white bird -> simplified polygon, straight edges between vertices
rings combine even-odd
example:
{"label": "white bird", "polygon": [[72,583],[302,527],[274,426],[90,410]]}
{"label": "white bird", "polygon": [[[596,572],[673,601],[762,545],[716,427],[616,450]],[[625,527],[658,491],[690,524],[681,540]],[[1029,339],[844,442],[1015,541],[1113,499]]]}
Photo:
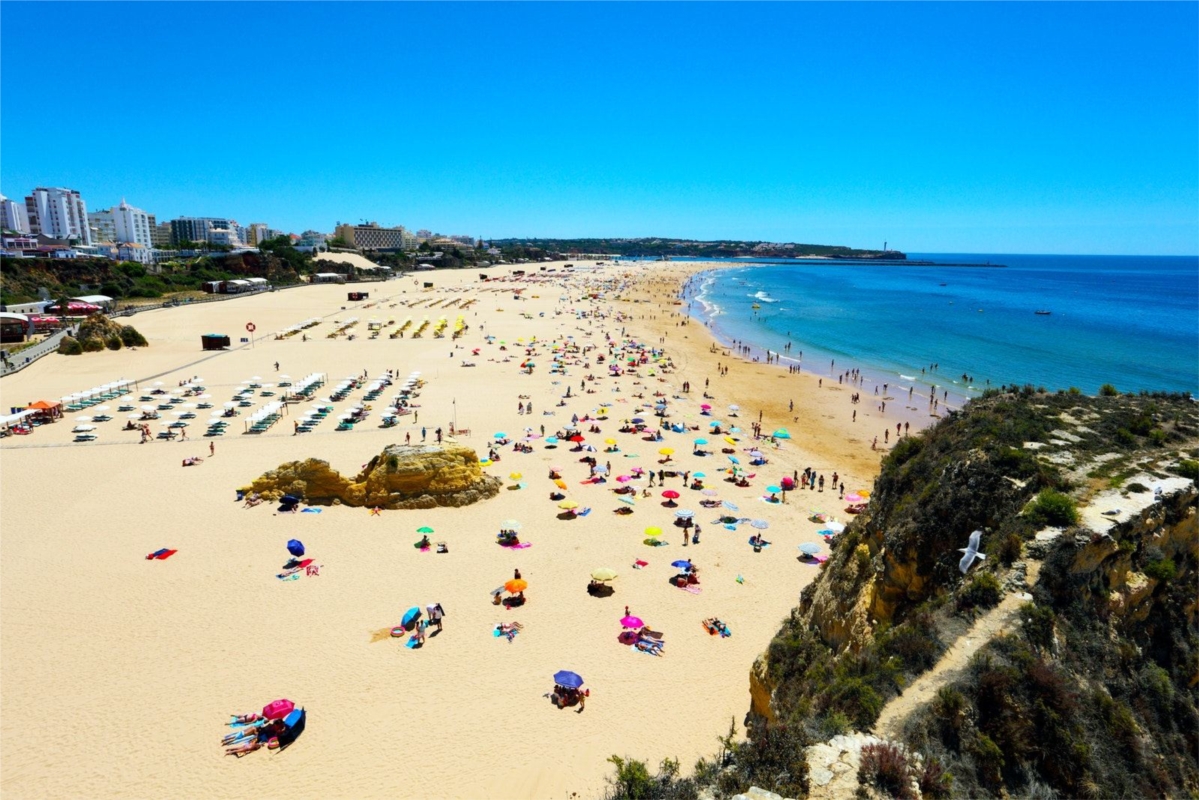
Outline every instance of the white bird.
{"label": "white bird", "polygon": [[986,556],[979,552],[980,542],[982,534],[982,530],[976,530],[970,534],[968,547],[958,549],[965,554],[959,563],[959,567],[962,573],[966,573],[976,558],[980,560],[985,560]]}

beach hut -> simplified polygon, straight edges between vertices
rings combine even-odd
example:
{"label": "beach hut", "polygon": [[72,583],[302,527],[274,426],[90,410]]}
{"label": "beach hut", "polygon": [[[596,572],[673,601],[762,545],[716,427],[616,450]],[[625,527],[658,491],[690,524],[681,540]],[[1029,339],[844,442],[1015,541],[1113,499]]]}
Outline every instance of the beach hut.
{"label": "beach hut", "polygon": [[39,400],[28,405],[26,409],[36,412],[30,416],[43,422],[52,422],[62,416],[62,406],[60,402],[54,401]]}
{"label": "beach hut", "polygon": [[201,337],[202,345],[202,349],[207,350],[222,350],[230,347],[230,338],[228,335],[216,334],[203,334]]}

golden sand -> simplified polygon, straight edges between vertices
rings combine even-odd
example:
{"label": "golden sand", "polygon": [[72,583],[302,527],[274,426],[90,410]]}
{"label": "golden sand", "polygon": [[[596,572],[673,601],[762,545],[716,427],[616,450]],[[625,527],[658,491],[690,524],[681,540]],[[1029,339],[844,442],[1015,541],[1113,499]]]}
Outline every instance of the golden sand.
{"label": "golden sand", "polygon": [[[823,543],[807,516],[814,507],[846,518],[834,493],[804,492],[781,506],[760,502],[763,487],[796,470],[840,471],[848,490],[868,486],[879,461],[864,431],[884,426],[863,405],[853,426],[847,391],[817,388],[815,378],[710,352],[712,341],[699,323],[678,327],[677,285],[695,266],[602,267],[641,282],[621,300],[579,301],[583,273],[565,285],[532,285],[515,301],[510,284],[480,283],[474,270],[351,286],[371,293],[371,305],[346,302],[346,286],[314,286],[136,315],[131,321],[151,342],[149,349],[46,358],[0,384],[0,403],[7,409],[126,377],[168,388],[199,374],[218,408],[249,377],[326,373],[333,384],[346,375],[422,371],[419,414],[388,430],[378,426],[391,386],[354,431],[335,432],[336,416],[363,396],[359,388],[315,432],[292,436],[292,416],[262,435],[242,435],[238,417],[209,457],[201,410],[187,441],[140,443],[112,402],[113,422],[99,423],[97,443],[71,444],[70,419],[0,443],[0,793],[8,797],[543,797],[594,796],[603,789],[611,754],[694,763],[748,710],[748,671],[818,568],[796,560],[798,543]],[[689,435],[667,434],[679,469],[701,470],[743,516],[768,520],[771,546],[758,554],[746,543],[752,529],[724,530],[679,479],[667,479],[703,527],[702,542],[686,548],[657,492],[624,517],[608,485],[581,485],[588,469],[565,447],[520,455],[505,447],[489,474],[522,473],[527,486],[465,508],[382,512],[334,506],[315,514],[276,514],[273,505],[244,509],[234,490],[281,463],[315,456],[350,476],[385,446],[453,422],[471,433],[457,440],[485,454],[495,431],[519,435],[527,425],[552,431],[610,401],[613,420],[634,416],[639,389],[675,395],[687,379],[693,391],[671,408],[696,420],[705,376],[718,414],[740,403],[743,447],[760,410],[766,431],[785,425],[793,435],[745,490],[720,481],[723,456],[691,457]],[[550,377],[546,347],[532,376],[519,371],[519,351],[484,343],[486,333],[508,342],[573,335],[579,343],[600,343],[600,330],[618,336],[622,327],[645,342],[662,342],[678,369],[667,376],[599,380],[597,394],[578,394],[585,368]],[[255,710],[281,696],[308,709],[307,731],[289,750],[229,758],[219,745],[230,714]],[[477,300],[463,315],[471,329],[459,340],[428,338],[367,338],[367,322],[459,314],[425,306],[460,298]],[[434,602],[446,608],[445,630],[416,651],[385,634],[408,607]],[[623,452],[593,454],[616,474],[657,465],[659,447],[606,424],[589,442],[616,437]],[[642,654],[618,642],[625,605],[666,637],[665,657]],[[578,671],[592,692],[584,713],[557,709],[545,698],[559,669]],[[321,571],[290,582],[277,579],[290,537],[302,539]],[[570,497],[593,510],[584,518],[562,522],[547,473],[551,463],[562,466]],[[492,604],[490,593],[518,569],[529,583],[528,604],[511,612]],[[693,595],[668,584],[680,557],[701,566],[702,592]],[[510,551],[494,543],[500,520],[519,518],[528,550]],[[591,570],[615,568],[614,596],[600,600],[585,592]],[[419,526],[432,525],[449,554],[421,553],[412,546]],[[199,349],[201,332],[233,335],[235,350],[213,354]],[[301,337],[277,341],[269,334],[316,316],[324,321]],[[576,319],[573,308],[630,314],[627,322]],[[512,643],[491,636],[494,624],[518,620],[525,627]],[[732,638],[710,637],[700,623],[713,615],[728,623]],[[641,542],[647,525],[662,526],[668,546],[652,549]],[[325,334],[356,316],[355,340]],[[147,561],[143,556],[162,547],[179,549],[168,561]],[[256,327],[254,347],[235,345],[251,320]],[[535,414],[517,415],[518,395],[530,395]],[[205,463],[183,469],[181,460],[195,454]],[[573,395],[564,408],[555,405],[569,384]],[[716,377],[716,362],[732,366],[728,377]],[[797,424],[786,404],[806,410]]]}

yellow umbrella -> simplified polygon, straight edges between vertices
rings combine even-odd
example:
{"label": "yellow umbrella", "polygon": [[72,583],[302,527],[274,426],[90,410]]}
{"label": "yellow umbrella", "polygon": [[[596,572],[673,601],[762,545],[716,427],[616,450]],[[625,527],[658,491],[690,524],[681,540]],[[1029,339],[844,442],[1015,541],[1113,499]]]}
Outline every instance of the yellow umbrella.
{"label": "yellow umbrella", "polygon": [[666,455],[668,456],[673,454],[674,450],[673,448],[663,448],[658,451],[661,455]]}
{"label": "yellow umbrella", "polygon": [[595,580],[600,581],[608,581],[613,580],[617,577],[617,573],[612,568],[597,568],[591,573],[591,577]]}
{"label": "yellow umbrella", "polygon": [[522,579],[512,579],[505,583],[504,588],[510,593],[517,593],[522,592],[528,588],[528,582]]}
{"label": "yellow umbrella", "polygon": [[567,510],[571,510],[578,507],[579,503],[575,501],[571,500],[562,500],[558,505],[558,507]]}
{"label": "yellow umbrella", "polygon": [[512,472],[509,477],[515,481],[519,481],[523,477],[522,473],[516,472]]}
{"label": "yellow umbrella", "polygon": [[557,487],[565,491],[567,488],[567,486],[563,480],[559,479],[555,479],[554,482]]}
{"label": "yellow umbrella", "polygon": [[655,538],[662,535],[662,531],[660,527],[652,526],[645,529],[645,535],[651,538]]}
{"label": "yellow umbrella", "polygon": [[605,443],[611,445],[616,444],[616,440],[612,438],[607,438],[609,439],[605,439]]}

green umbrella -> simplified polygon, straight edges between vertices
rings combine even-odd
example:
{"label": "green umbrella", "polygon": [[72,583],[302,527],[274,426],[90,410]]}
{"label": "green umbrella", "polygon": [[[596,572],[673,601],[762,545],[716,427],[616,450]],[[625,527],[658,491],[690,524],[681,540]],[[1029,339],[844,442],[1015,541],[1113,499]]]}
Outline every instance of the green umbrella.
{"label": "green umbrella", "polygon": [[434,529],[428,526],[423,526],[418,528],[416,532],[424,534],[429,534],[434,533]]}

